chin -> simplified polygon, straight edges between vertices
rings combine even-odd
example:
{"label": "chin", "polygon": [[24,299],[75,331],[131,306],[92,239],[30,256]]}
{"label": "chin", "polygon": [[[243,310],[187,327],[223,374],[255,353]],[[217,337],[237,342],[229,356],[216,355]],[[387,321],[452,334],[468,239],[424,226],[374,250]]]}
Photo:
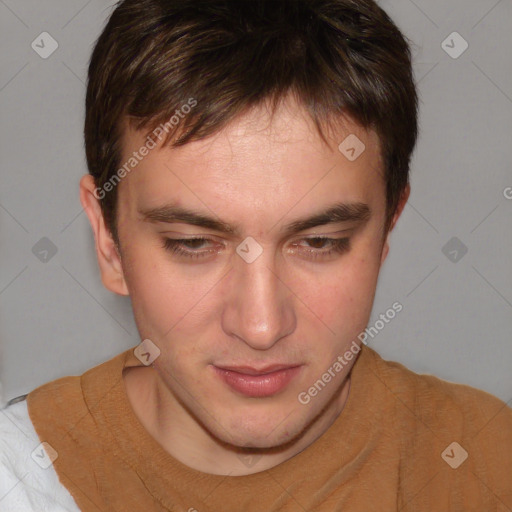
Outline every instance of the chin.
{"label": "chin", "polygon": [[297,412],[293,410],[290,414],[280,414],[279,417],[270,413],[266,418],[263,414],[259,414],[252,422],[248,415],[242,414],[238,416],[231,414],[230,423],[223,428],[219,428],[219,424],[215,424],[214,434],[222,441],[228,444],[239,447],[267,449],[282,446],[300,437],[307,425],[307,418],[297,418]]}

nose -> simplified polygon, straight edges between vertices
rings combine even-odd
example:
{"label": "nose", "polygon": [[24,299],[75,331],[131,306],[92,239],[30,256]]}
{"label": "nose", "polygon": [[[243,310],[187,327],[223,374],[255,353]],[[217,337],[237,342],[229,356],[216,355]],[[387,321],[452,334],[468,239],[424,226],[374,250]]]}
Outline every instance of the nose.
{"label": "nose", "polygon": [[283,273],[275,263],[270,250],[265,250],[255,261],[248,263],[236,255],[230,275],[231,278],[227,284],[228,288],[225,306],[222,317],[222,327],[229,336],[238,338],[255,350],[267,350],[271,348],[281,339],[292,333],[296,326],[296,318],[293,301],[293,294],[287,285]]}

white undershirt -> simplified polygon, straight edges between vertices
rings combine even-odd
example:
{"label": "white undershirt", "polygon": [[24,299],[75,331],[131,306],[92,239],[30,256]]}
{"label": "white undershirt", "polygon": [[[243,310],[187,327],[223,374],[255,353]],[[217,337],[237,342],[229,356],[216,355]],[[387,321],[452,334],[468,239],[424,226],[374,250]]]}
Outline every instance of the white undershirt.
{"label": "white undershirt", "polygon": [[28,413],[26,399],[12,404],[0,410],[0,512],[81,512],[69,492],[60,482],[56,472],[35,431]]}

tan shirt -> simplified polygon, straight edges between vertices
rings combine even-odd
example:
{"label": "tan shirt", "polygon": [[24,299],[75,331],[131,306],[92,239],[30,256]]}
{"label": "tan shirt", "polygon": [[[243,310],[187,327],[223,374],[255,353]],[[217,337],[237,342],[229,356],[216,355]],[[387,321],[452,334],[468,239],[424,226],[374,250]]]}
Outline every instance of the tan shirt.
{"label": "tan shirt", "polygon": [[40,440],[48,442],[59,454],[53,465],[61,482],[69,491],[82,511],[271,512],[392,511],[449,511],[512,512],[512,410],[494,396],[467,386],[449,383],[432,376],[417,375],[398,363],[385,361],[369,347],[364,345],[353,368],[349,397],[341,415],[319,439],[299,454],[269,470],[245,476],[222,476],[203,473],[186,466],[172,457],[144,428],[135,415],[127,396],[122,377],[123,367],[143,366],[130,349],[78,376],[61,378],[43,385],[29,393],[27,400],[29,415]]}

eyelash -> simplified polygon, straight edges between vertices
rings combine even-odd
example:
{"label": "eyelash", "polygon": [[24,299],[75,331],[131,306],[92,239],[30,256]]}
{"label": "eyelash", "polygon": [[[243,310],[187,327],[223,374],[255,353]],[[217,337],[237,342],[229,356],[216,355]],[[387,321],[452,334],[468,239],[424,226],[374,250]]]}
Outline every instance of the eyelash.
{"label": "eyelash", "polygon": [[[163,248],[173,254],[186,257],[192,259],[196,259],[206,257],[214,251],[204,251],[200,252],[192,250],[183,249],[183,243],[191,243],[210,242],[210,239],[202,237],[196,237],[198,238],[178,239],[164,238]],[[331,247],[329,250],[318,250],[314,249],[305,251],[310,259],[315,260],[319,258],[331,256],[334,253],[341,254],[347,252],[350,248],[350,238],[331,238],[318,236],[301,239],[303,240],[300,241],[309,240],[321,241],[325,243],[329,243]]]}

